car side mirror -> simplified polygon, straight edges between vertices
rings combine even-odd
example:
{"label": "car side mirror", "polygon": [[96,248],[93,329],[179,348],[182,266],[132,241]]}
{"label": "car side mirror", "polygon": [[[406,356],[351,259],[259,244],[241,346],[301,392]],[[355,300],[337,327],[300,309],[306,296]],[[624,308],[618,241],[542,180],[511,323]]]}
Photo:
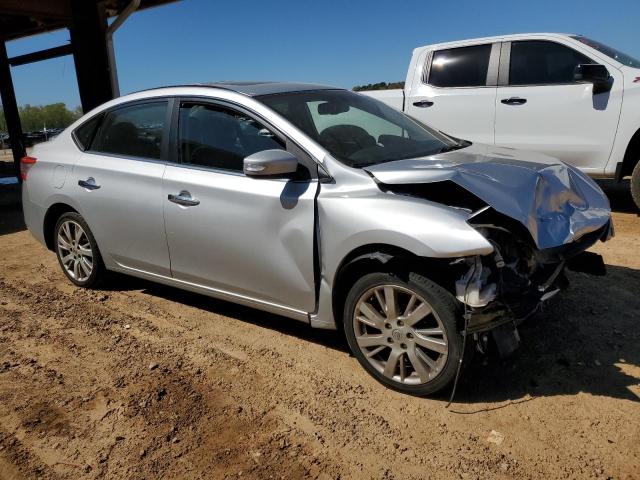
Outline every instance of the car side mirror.
{"label": "car side mirror", "polygon": [[298,159],[292,154],[284,150],[278,149],[272,149],[257,152],[244,158],[243,165],[243,171],[245,175],[253,177],[261,177],[278,176],[296,173],[298,166]]}
{"label": "car side mirror", "polygon": [[600,64],[581,64],[576,66],[574,73],[574,80],[580,82],[593,83],[593,93],[595,94],[605,92],[611,90],[610,75],[606,67]]}

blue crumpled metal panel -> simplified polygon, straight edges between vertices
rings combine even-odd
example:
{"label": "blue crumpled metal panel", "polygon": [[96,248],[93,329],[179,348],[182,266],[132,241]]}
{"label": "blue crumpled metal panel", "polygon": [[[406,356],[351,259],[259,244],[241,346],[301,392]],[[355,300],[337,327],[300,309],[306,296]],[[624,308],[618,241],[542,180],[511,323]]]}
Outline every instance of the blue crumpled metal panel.
{"label": "blue crumpled metal panel", "polygon": [[395,161],[365,168],[379,181],[386,184],[410,184],[431,183],[449,180],[468,190],[497,211],[522,223],[529,231],[539,249],[553,248],[573,241],[610,223],[611,213],[609,202],[606,196],[595,182],[579,170],[544,155],[502,148],[474,145],[465,149],[423,158]]}

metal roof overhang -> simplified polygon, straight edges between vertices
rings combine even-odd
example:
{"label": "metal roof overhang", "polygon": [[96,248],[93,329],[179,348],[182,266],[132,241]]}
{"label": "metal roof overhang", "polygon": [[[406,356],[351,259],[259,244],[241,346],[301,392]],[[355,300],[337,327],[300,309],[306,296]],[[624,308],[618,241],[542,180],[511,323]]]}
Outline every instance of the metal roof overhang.
{"label": "metal roof overhang", "polygon": [[[0,5],[0,40],[8,41],[59,29],[69,27],[72,21],[70,0],[1,0]],[[108,17],[116,16],[124,10],[130,2],[129,0],[84,0],[86,1],[101,4]],[[171,3],[177,0],[142,0],[137,10],[141,10]]]}

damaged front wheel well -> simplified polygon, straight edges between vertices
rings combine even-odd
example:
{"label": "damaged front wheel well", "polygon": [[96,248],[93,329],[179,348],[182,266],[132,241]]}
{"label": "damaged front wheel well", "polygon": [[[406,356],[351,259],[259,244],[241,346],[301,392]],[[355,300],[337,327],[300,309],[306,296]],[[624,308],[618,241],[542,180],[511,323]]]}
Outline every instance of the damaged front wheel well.
{"label": "damaged front wheel well", "polygon": [[452,258],[440,258],[420,257],[407,250],[390,245],[382,244],[372,244],[357,248],[345,257],[337,270],[333,284],[332,297],[332,304],[334,317],[337,327],[342,330],[344,303],[350,289],[358,279],[367,274],[378,272],[390,273],[406,280],[410,272],[418,273],[431,280],[455,295],[455,281],[460,273],[459,268],[451,264]]}

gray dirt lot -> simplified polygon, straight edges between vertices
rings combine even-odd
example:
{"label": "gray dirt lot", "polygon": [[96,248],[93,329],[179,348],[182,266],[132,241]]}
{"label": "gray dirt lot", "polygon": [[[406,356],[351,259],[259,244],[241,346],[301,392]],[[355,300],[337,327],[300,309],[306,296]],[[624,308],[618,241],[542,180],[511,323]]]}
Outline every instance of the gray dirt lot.
{"label": "gray dirt lot", "polygon": [[610,273],[605,279],[570,273],[571,289],[521,328],[522,348],[509,360],[476,357],[461,381],[456,403],[447,411],[444,398],[416,399],[387,390],[372,380],[349,354],[339,333],[313,330],[293,321],[135,279],[114,277],[102,291],[86,291],[73,287],[61,274],[54,255],[35,242],[22,224],[19,208],[0,206],[0,479],[156,478],[171,479],[226,478],[409,478],[640,478],[640,222],[623,190],[611,188],[617,237],[593,249],[604,255]]}

